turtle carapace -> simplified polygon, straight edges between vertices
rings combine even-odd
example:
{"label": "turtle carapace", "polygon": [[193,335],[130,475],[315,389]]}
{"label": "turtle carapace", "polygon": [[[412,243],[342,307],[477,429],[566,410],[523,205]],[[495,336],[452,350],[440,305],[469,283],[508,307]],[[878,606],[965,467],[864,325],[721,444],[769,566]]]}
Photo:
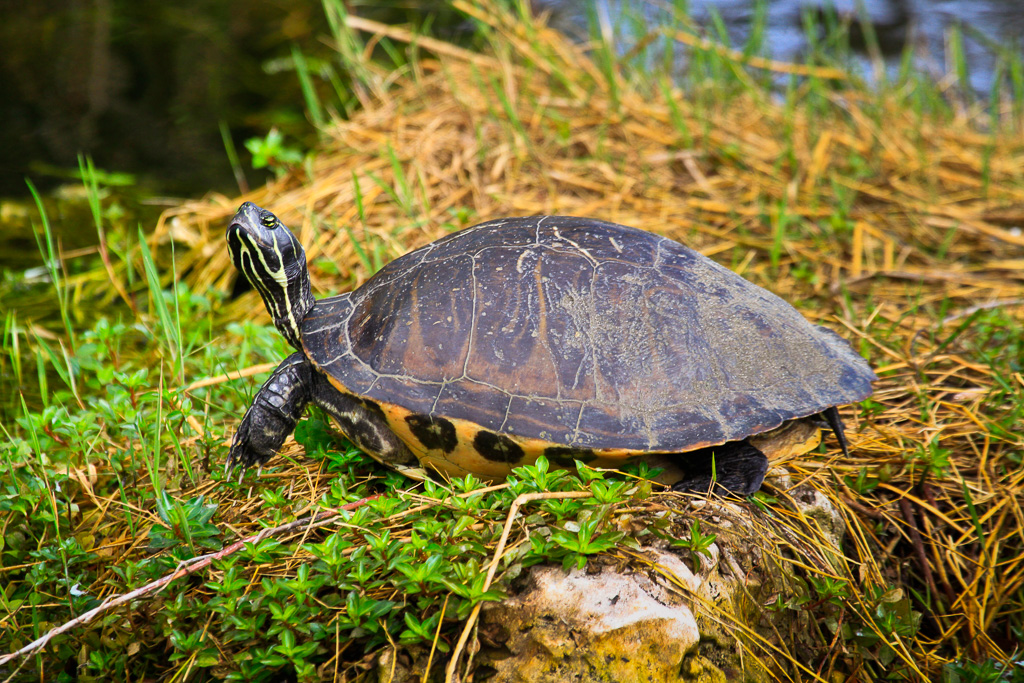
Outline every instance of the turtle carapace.
{"label": "turtle carapace", "polygon": [[231,221],[226,236],[234,263],[260,293],[279,330],[296,349],[267,380],[241,422],[230,449],[230,463],[265,463],[280,447],[310,402],[324,408],[354,444],[384,463],[418,477],[432,470],[451,476],[473,475],[494,481],[543,455],[556,464],[571,466],[575,460],[612,468],[641,457],[678,467],[677,489],[698,490],[717,485],[739,494],[753,494],[762,484],[770,455],[786,448],[813,448],[823,417],[847,450],[836,407],[866,398],[876,377],[864,359],[839,335],[809,322],[785,301],[677,242],[646,231],[587,218],[543,216],[494,220],[456,232],[394,260],[353,292],[317,301],[312,295],[304,252],[294,235],[271,212],[246,202]]}

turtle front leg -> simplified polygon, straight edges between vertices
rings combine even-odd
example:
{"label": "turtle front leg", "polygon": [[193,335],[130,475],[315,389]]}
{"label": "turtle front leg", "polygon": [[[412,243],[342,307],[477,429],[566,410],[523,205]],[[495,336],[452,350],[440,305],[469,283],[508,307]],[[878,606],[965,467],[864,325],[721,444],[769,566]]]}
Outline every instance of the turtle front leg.
{"label": "turtle front leg", "polygon": [[735,441],[682,454],[687,475],[683,480],[673,485],[672,490],[688,492],[706,492],[714,485],[714,491],[718,493],[730,492],[740,496],[748,496],[759,490],[768,469],[769,460],[764,453],[746,441]]}
{"label": "turtle front leg", "polygon": [[314,376],[315,372],[303,353],[298,352],[291,355],[280,364],[258,392],[242,420],[233,438],[228,458],[228,468],[239,463],[244,468],[264,463],[277,453],[288,436],[294,429],[306,406],[311,402],[315,381]]}

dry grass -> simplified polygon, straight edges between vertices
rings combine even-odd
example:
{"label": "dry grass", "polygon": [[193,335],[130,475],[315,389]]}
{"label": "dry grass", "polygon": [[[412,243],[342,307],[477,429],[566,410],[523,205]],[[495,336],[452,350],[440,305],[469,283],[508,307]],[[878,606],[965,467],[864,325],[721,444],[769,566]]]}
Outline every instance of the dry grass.
{"label": "dry grass", "polygon": [[[896,92],[885,98],[852,89],[838,93],[807,80],[783,100],[762,88],[698,84],[689,95],[618,69],[611,78],[579,49],[540,25],[525,25],[476,6],[463,8],[493,29],[494,48],[483,55],[437,44],[403,73],[376,73],[368,60],[360,113],[325,130],[325,143],[310,166],[239,198],[213,197],[165,214],[157,235],[188,243],[190,250],[179,264],[195,288],[226,287],[234,276],[221,238],[227,220],[243,199],[271,208],[308,244],[315,285],[322,293],[358,285],[368,277],[374,254],[384,261],[469,224],[501,216],[555,213],[596,217],[659,232],[686,243],[795,303],[810,318],[838,330],[868,356],[882,378],[866,407],[844,409],[853,448],[850,460],[833,451],[783,463],[794,479],[820,490],[837,506],[846,525],[846,558],[806,563],[808,574],[845,576],[865,594],[857,597],[869,619],[874,605],[865,590],[901,588],[923,618],[920,631],[906,639],[883,633],[908,669],[930,679],[944,662],[961,657],[1008,661],[1020,645],[1024,589],[1024,443],[1016,425],[1024,392],[1020,334],[1024,307],[1024,165],[1024,137],[1019,123],[988,133],[980,116],[915,112],[913,94]],[[791,564],[816,544],[813,522],[791,517],[775,519],[778,556]],[[848,668],[854,645],[835,640],[814,676]],[[231,305],[234,317],[263,309],[251,293]],[[359,28],[403,40],[401,31],[354,19]],[[341,278],[315,267],[325,257],[337,266]],[[928,454],[944,453],[948,462],[926,467]],[[750,78],[739,68],[738,84]]]}

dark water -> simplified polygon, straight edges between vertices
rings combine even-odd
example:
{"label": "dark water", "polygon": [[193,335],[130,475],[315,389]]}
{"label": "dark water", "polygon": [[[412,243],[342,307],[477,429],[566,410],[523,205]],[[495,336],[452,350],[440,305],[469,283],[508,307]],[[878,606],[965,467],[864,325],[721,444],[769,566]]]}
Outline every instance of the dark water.
{"label": "dark water", "polygon": [[230,190],[234,184],[219,127],[223,123],[239,147],[247,136],[263,134],[272,126],[287,127],[304,120],[302,99],[292,71],[268,68],[268,60],[287,57],[292,44],[314,44],[323,31],[313,19],[322,15],[318,4],[304,0],[184,0],[169,3],[149,0],[0,0],[0,81],[3,85],[0,109],[0,196],[26,196],[25,176],[44,190],[68,181],[61,173],[77,168],[78,154],[89,154],[102,169],[152,177],[158,193],[201,194],[210,189]]}
{"label": "dark water", "polygon": [[[1020,56],[1024,29],[1024,0],[765,0],[764,5],[764,53],[781,61],[802,61],[812,49],[808,36],[824,37],[830,16],[847,25],[854,68],[872,82],[876,77],[877,56],[890,76],[897,72],[902,56],[909,50],[916,69],[937,79],[952,70],[950,63],[949,39],[954,26],[961,30],[970,91],[986,99],[992,91],[999,54]],[[535,10],[551,12],[551,24],[572,35],[586,37],[595,19],[612,38],[621,54],[625,54],[650,27],[673,23],[673,0],[533,0]],[[692,19],[714,35],[713,14],[720,15],[732,47],[742,47],[750,40],[756,11],[755,0],[689,0],[686,4]],[[678,67],[682,70],[685,55],[681,55]]]}

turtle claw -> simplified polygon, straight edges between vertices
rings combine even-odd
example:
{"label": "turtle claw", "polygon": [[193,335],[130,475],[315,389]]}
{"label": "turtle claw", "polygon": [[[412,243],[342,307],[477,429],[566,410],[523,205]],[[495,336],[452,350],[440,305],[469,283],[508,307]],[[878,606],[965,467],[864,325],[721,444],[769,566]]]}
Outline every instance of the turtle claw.
{"label": "turtle claw", "polygon": [[262,472],[263,465],[276,453],[276,449],[268,453],[255,448],[248,436],[249,431],[245,420],[243,420],[232,444],[225,466],[225,474],[237,467],[243,475],[246,471],[255,466]]}

